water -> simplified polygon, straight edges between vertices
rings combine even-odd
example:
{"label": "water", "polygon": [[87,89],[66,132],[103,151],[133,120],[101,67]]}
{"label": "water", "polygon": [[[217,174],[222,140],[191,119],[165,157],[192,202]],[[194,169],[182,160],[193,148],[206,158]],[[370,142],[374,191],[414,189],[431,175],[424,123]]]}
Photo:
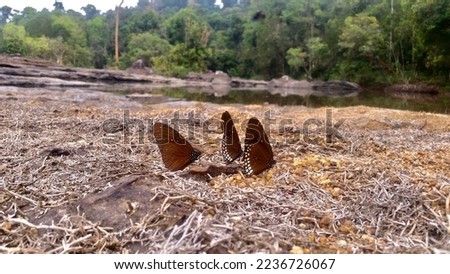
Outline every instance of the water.
{"label": "water", "polygon": [[[219,92],[211,90],[207,91],[202,91],[190,88],[189,90],[185,88],[159,88],[144,92],[140,91],[140,96],[133,97],[131,94],[130,97],[146,103],[159,103],[163,100],[171,101],[176,100],[181,100],[205,102],[220,104],[273,104],[281,106],[288,106],[299,105],[313,108],[322,107],[340,107],[357,106],[361,105],[375,107],[405,110],[450,114],[450,94],[442,93],[438,95],[404,93],[388,94],[382,91],[372,90],[365,90],[359,93],[348,94],[343,96],[305,95],[307,96],[291,95],[283,95],[271,93],[267,90],[232,90],[224,92]],[[120,93],[124,94],[130,93],[121,89]],[[146,94],[150,96],[141,96]]]}

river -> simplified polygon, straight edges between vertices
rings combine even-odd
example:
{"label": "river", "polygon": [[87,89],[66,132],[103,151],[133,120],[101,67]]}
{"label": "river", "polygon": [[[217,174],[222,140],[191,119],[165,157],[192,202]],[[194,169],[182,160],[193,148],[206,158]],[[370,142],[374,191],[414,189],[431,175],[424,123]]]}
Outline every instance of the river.
{"label": "river", "polygon": [[450,113],[450,94],[443,93],[435,95],[412,93],[387,93],[381,90],[364,90],[358,93],[348,94],[344,96],[334,96],[316,95],[312,94],[304,96],[296,95],[275,94],[267,90],[230,90],[225,92],[209,91],[181,88],[157,88],[145,91],[132,92],[123,89],[114,91],[145,103],[159,103],[165,100],[169,101],[180,100],[207,102],[219,104],[273,104],[281,106],[291,106],[296,105],[314,108],[321,107],[339,107],[356,106],[360,105],[374,107],[425,112],[448,114]]}

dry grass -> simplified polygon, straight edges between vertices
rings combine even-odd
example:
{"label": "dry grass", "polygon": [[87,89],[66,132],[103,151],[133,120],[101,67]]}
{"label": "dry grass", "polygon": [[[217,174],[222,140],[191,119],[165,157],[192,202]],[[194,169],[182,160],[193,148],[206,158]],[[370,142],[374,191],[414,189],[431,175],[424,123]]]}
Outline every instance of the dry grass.
{"label": "dry grass", "polygon": [[[334,119],[347,118],[340,130],[342,137],[329,144],[325,142],[325,131],[320,127],[311,129],[310,140],[306,142],[298,130],[310,118],[325,119],[326,109],[286,108],[271,106],[221,106],[206,104],[167,104],[140,107],[122,98],[91,93],[82,100],[71,100],[73,94],[42,93],[38,95],[20,91],[16,97],[2,93],[1,103],[0,180],[0,253],[257,253],[450,253],[450,120],[448,116],[359,107],[333,110]],[[262,119],[269,108],[274,119],[293,118],[290,132],[279,132],[276,124],[271,127],[271,138],[278,165],[257,177],[245,178],[240,173],[209,178],[190,175],[187,171],[169,172],[162,165],[156,145],[149,140],[150,128],[145,128],[143,140],[132,126],[128,142],[112,142],[123,137],[124,127],[111,123],[105,128],[104,121],[111,118],[123,120],[124,106],[131,106],[130,117],[147,121],[151,118],[172,118],[176,109],[182,114],[194,108],[201,123],[207,121],[208,129],[197,127],[193,139],[204,153],[199,165],[222,162],[218,146],[221,135],[216,123],[222,112],[227,109],[237,121],[254,116]]]}

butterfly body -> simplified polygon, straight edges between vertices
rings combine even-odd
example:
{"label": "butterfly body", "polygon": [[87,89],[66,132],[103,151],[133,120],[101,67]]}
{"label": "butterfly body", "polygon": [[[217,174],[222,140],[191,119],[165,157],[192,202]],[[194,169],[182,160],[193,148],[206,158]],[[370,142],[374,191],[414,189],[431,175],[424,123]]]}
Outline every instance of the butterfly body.
{"label": "butterfly body", "polygon": [[221,148],[223,157],[226,163],[230,163],[242,155],[243,151],[242,150],[241,145],[238,134],[230,115],[226,110],[222,115],[221,119],[223,120],[222,124],[223,136],[221,144]]}
{"label": "butterfly body", "polygon": [[256,118],[251,118],[248,123],[246,131],[246,134],[243,160],[244,158],[244,172],[246,176],[257,175],[265,170],[270,168],[274,166],[276,162],[273,157],[273,151],[266,134],[260,121]]}
{"label": "butterfly body", "polygon": [[166,167],[167,168],[172,171],[181,170],[185,168],[190,164],[196,160],[200,158],[201,152],[193,147],[187,140],[174,129],[168,125],[163,123],[158,122],[153,125],[153,133],[161,153],[163,162]]}

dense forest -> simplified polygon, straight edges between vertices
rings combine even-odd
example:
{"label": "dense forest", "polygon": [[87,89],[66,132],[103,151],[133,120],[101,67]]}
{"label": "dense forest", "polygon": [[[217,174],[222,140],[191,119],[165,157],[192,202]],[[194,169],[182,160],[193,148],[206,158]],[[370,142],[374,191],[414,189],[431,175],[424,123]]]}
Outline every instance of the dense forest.
{"label": "dense forest", "polygon": [[[383,85],[394,83],[428,82],[448,87],[450,78],[450,1],[444,0],[230,0],[223,0],[223,7],[215,6],[215,0],[140,0],[136,7],[119,8],[119,68],[124,69],[131,66],[135,60],[142,59],[146,65],[161,74],[182,77],[191,71],[221,70],[233,76],[256,79],[268,79],[288,75],[297,79],[340,79],[353,81],[366,86]],[[116,10],[101,12],[93,5],[84,6],[81,12],[64,9],[64,1],[55,3],[53,11],[45,9],[38,11],[30,6],[21,11],[5,6],[1,7],[0,20],[0,53],[45,58],[65,65],[86,67],[105,68],[115,67],[115,55],[114,38]]]}

